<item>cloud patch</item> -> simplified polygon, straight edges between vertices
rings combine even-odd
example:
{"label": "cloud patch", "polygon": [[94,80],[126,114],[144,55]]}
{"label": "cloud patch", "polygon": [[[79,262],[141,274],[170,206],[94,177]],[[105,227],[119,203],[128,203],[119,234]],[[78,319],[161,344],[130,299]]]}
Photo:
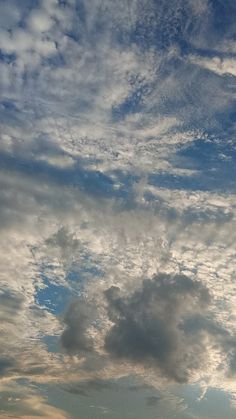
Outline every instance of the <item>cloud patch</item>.
{"label": "cloud patch", "polygon": [[188,381],[192,371],[202,368],[207,359],[206,346],[206,339],[207,329],[202,326],[201,333],[198,329],[194,334],[188,332],[183,325],[195,314],[206,316],[210,301],[210,294],[206,287],[199,282],[182,275],[171,276],[164,274],[159,274],[151,280],[145,280],[141,289],[128,296],[122,298],[119,288],[111,287],[105,292],[108,303],[109,317],[114,324],[106,336],[105,341],[105,349],[116,358],[124,358],[136,363],[142,363],[158,367],[163,375],[174,381],[182,383]]}
{"label": "cloud patch", "polygon": [[64,322],[66,326],[61,338],[61,342],[64,349],[71,355],[80,353],[80,354],[93,352],[94,349],[92,337],[88,333],[93,317],[92,316],[93,310],[91,305],[87,301],[80,299],[81,300],[72,302],[67,311],[64,318]]}

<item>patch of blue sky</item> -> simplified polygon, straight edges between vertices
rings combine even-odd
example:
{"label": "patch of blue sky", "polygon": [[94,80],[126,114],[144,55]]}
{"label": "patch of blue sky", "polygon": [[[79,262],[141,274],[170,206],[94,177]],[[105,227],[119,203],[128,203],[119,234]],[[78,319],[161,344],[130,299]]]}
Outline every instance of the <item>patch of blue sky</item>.
{"label": "patch of blue sky", "polygon": [[209,141],[198,139],[186,147],[182,147],[170,161],[173,167],[181,169],[188,169],[196,171],[193,175],[187,176],[165,173],[154,173],[149,175],[149,184],[176,189],[197,190],[208,191],[212,190],[217,191],[227,191],[232,193],[236,193],[235,177],[236,179],[236,151],[235,147],[224,139],[220,141],[213,140]]}
{"label": "patch of blue sky", "polygon": [[14,53],[7,53],[3,52],[0,48],[0,63],[1,61],[6,63],[9,64],[15,61],[16,57],[16,54]]}
{"label": "patch of blue sky", "polygon": [[20,173],[29,176],[44,180],[49,182],[71,187],[77,187],[77,188],[85,191],[89,194],[94,196],[107,198],[118,197],[122,197],[122,191],[116,188],[113,179],[100,171],[89,170],[84,168],[78,161],[71,167],[64,168],[56,167],[45,161],[37,161],[18,156],[16,157],[7,153],[1,152],[0,157],[0,164],[2,168]]}
{"label": "patch of blue sky", "polygon": [[19,111],[14,101],[7,99],[6,100],[2,100],[0,103],[0,107],[5,111],[7,111],[7,113],[12,112],[17,112]]}
{"label": "patch of blue sky", "polygon": [[234,1],[230,0],[211,0],[210,2],[212,7],[213,17],[212,22],[214,22],[214,24],[212,30],[214,27],[214,36],[218,35],[218,39],[219,38],[223,36],[228,33],[230,27],[234,27],[235,25],[235,21],[236,5]]}
{"label": "patch of blue sky", "polygon": [[55,282],[50,276],[50,270],[54,276],[53,267],[48,264],[45,266],[42,265],[41,270],[43,272],[41,275],[44,284],[44,288],[38,290],[36,296],[36,303],[45,308],[49,311],[57,315],[63,314],[70,301],[84,293],[84,286],[90,279],[95,281],[103,275],[103,271],[99,267],[98,261],[94,261],[90,255],[85,254],[80,261],[79,264],[76,262],[72,263],[65,277],[65,285]]}
{"label": "patch of blue sky", "polygon": [[75,42],[79,42],[80,38],[80,34],[77,31],[73,30],[68,30],[65,32],[65,36],[69,38]]}
{"label": "patch of blue sky", "polygon": [[[236,117],[236,112],[234,106],[233,109],[229,109],[228,113],[226,115],[226,113],[221,116],[222,120],[222,129],[224,130],[225,134],[225,136],[230,136],[230,131],[232,127],[233,130],[235,129]],[[236,93],[236,77],[231,77],[231,83],[233,83],[228,86],[231,90],[231,93]],[[233,131],[233,142],[236,146],[235,136],[235,132]]]}
{"label": "patch of blue sky", "polygon": [[154,195],[148,191],[144,193],[144,197],[146,202],[148,202],[149,206],[153,210],[154,214],[158,214],[158,216],[168,220],[172,222],[178,219],[183,221],[185,225],[192,225],[192,223],[197,222],[208,224],[212,222],[216,222],[219,224],[223,224],[229,222],[233,217],[233,213],[223,208],[215,208],[202,210],[190,208],[186,210],[181,211],[181,213],[176,209],[165,204],[165,201],[158,196]]}
{"label": "patch of blue sky", "polygon": [[36,302],[41,306],[46,308],[50,312],[54,314],[59,315],[64,313],[67,306],[71,300],[74,296],[71,290],[67,287],[62,286],[51,282],[51,281],[44,276],[43,277],[45,288],[38,290],[36,296]]}
{"label": "patch of blue sky", "polygon": [[[132,197],[132,193],[133,183],[139,180],[139,177],[134,175],[128,171],[124,172],[120,170],[112,170],[106,173],[96,170],[90,170],[87,166],[100,160],[93,159],[73,157],[75,163],[69,167],[57,167],[44,160],[35,160],[30,156],[34,155],[47,154],[47,156],[63,156],[66,154],[54,143],[47,138],[42,136],[31,144],[31,155],[18,154],[14,155],[4,152],[0,152],[0,163],[1,167],[13,172],[17,172],[35,179],[41,180],[50,184],[56,184],[81,190],[92,196],[97,197],[110,199],[115,198],[119,200],[122,205],[130,204]],[[7,118],[10,118],[12,113],[14,119],[19,114],[14,111],[7,110]],[[9,103],[8,107],[14,108],[14,103]]]}
{"label": "patch of blue sky", "polygon": [[[125,30],[117,31],[117,41],[123,46],[132,44],[137,46],[142,51],[146,51],[149,49],[154,49],[158,50],[158,53],[163,53],[169,49],[171,45],[175,45],[177,44],[184,47],[186,34],[185,28],[188,21],[188,15],[184,8],[173,9],[172,4],[169,2],[156,1],[153,5],[152,9],[149,14],[143,17],[140,14],[140,18],[135,23],[135,25],[131,24]],[[132,22],[132,7],[129,7],[130,22]]]}
{"label": "patch of blue sky", "polygon": [[[159,173],[150,175],[148,181],[150,185],[172,189],[192,191],[196,191],[209,192],[209,191],[223,193],[225,192],[236,193],[235,176],[235,169],[233,173],[229,172],[226,177],[226,173],[217,172],[209,170],[201,173],[189,176],[177,175],[165,173]],[[228,175],[233,176],[231,180],[227,178]]]}
{"label": "patch of blue sky", "polygon": [[119,189],[117,190],[116,199],[117,197],[116,206],[117,210],[119,211],[122,209],[131,209],[133,206],[135,202],[135,192],[133,188],[134,184],[135,184],[141,180],[141,176],[131,172],[133,171],[125,171],[117,169],[112,171],[111,172],[112,177],[116,179],[116,181],[119,185]]}
{"label": "patch of blue sky", "polygon": [[[194,44],[187,42],[193,36],[196,28],[197,22],[189,24],[189,15],[186,8],[182,7],[177,10],[173,9],[171,2],[167,2],[157,1],[146,21],[141,19],[136,24],[135,28],[130,31],[128,37],[120,35],[120,40],[129,43],[136,43],[141,49],[146,50],[149,48],[157,48],[159,52],[164,51],[172,45],[178,45],[182,52],[190,51],[194,52]],[[236,8],[235,3],[230,0],[223,1],[219,0],[211,0],[211,24],[208,39],[209,45],[216,45],[216,40],[221,38],[229,32],[229,28],[235,26],[235,16]]]}
{"label": "patch of blue sky", "polygon": [[224,140],[222,141],[210,140],[212,141],[206,141],[199,139],[193,142],[187,147],[185,147],[178,151],[177,156],[177,161],[180,163],[181,167],[199,170],[209,170],[213,168],[224,171],[224,169],[234,170],[236,161],[236,148],[235,148]]}
{"label": "patch of blue sky", "polygon": [[123,102],[116,106],[112,108],[111,116],[113,121],[116,122],[120,121],[127,117],[130,114],[140,112],[142,109],[142,103],[143,97],[147,95],[151,90],[149,84],[142,81],[143,80],[138,80],[138,78],[135,79],[137,80],[131,80],[130,83],[132,85],[138,85],[138,87],[134,89],[134,90],[130,96],[126,98]]}
{"label": "patch of blue sky", "polygon": [[187,40],[183,40],[181,43],[181,52],[182,52],[184,56],[186,53],[186,57],[189,54],[198,55],[204,58],[215,58],[216,56],[223,59],[224,58],[233,58],[235,57],[235,53],[231,51],[226,51],[219,49],[219,47],[213,45],[208,47],[206,46],[202,47],[193,45],[189,42]]}

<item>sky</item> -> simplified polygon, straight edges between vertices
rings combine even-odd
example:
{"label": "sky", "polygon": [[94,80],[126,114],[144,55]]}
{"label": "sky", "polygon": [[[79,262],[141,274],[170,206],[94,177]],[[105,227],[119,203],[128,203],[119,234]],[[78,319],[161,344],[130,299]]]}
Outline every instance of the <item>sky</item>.
{"label": "sky", "polygon": [[236,199],[236,23],[236,2],[231,0],[0,0],[0,284],[0,419],[7,419],[133,419],[232,419],[236,417]]}

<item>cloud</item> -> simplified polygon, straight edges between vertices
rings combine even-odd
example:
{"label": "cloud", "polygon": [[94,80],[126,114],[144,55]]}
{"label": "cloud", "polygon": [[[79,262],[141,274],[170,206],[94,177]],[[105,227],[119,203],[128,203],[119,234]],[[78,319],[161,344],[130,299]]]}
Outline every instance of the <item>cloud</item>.
{"label": "cloud", "polygon": [[93,345],[93,341],[91,336],[89,336],[88,330],[90,326],[93,319],[92,315],[93,309],[90,303],[81,299],[78,301],[74,301],[69,307],[65,315],[64,320],[66,327],[61,337],[61,342],[64,349],[70,354],[80,354],[92,352],[94,348]]}
{"label": "cloud", "polygon": [[34,9],[31,13],[28,19],[28,24],[31,30],[37,32],[44,32],[48,31],[51,27],[53,23],[53,22],[49,15],[45,11]]}
{"label": "cloud", "polygon": [[1,290],[0,295],[1,310],[0,314],[1,320],[2,322],[9,321],[10,323],[15,321],[22,307],[25,300],[24,296],[22,294],[11,291],[11,290]]}
{"label": "cloud", "polygon": [[[2,237],[0,315],[3,326],[1,346],[0,374],[7,379],[26,378],[35,382],[63,381],[77,378],[88,379],[88,388],[82,382],[77,391],[89,392],[89,384],[95,389],[94,373],[98,375],[97,388],[102,387],[104,376],[116,377],[132,370],[149,381],[164,385],[162,378],[179,382],[203,380],[208,385],[226,387],[235,372],[234,316],[235,312],[234,272],[235,246],[235,199],[229,187],[233,178],[233,155],[234,134],[231,122],[233,92],[225,75],[235,76],[235,44],[232,35],[233,22],[230,17],[227,25],[218,25],[217,12],[224,3],[204,0],[163,2],[148,1],[122,2],[90,1],[84,2],[47,0],[36,2],[2,1],[0,53],[1,124],[0,153],[1,170],[0,227]],[[56,291],[61,308],[66,306],[65,295],[71,295],[72,300],[62,320],[57,311],[49,308]],[[202,179],[204,191],[192,186],[197,179]],[[217,146],[213,165],[211,148],[207,152],[209,143]],[[228,154],[218,155],[219,143],[228,149]],[[203,154],[192,153],[196,139]],[[184,151],[194,154],[192,158],[180,159]],[[48,335],[54,339],[55,345],[48,344]],[[208,162],[209,171],[204,170],[203,160]],[[156,272],[165,272],[164,276],[153,276]],[[114,283],[120,290],[111,288]]]}
{"label": "cloud", "polygon": [[70,416],[62,410],[56,407],[49,405],[44,398],[37,395],[32,395],[21,399],[12,400],[11,405],[11,410],[15,413],[7,413],[2,408],[1,413],[1,417],[4,419],[16,418],[19,419],[33,419],[37,418],[46,419],[51,419],[52,417],[56,419],[69,419]]}
{"label": "cloud", "polygon": [[[105,349],[113,356],[117,358],[125,358],[133,362],[150,364],[156,366],[162,371],[163,375],[177,382],[187,382],[191,376],[191,372],[197,369],[203,369],[207,361],[207,347],[205,333],[201,333],[196,330],[194,334],[189,333],[185,327],[188,320],[195,312],[202,316],[206,315],[210,301],[210,293],[200,282],[194,281],[185,276],[177,275],[173,277],[163,274],[159,274],[151,280],[144,281],[142,289],[122,298],[117,287],[111,287],[106,292],[110,319],[114,324],[105,338]],[[202,330],[208,333],[208,328],[203,325]]]}
{"label": "cloud", "polygon": [[212,58],[207,57],[195,56],[191,56],[189,57],[191,62],[198,65],[219,75],[227,75],[236,76],[236,60],[233,58],[221,58],[216,56]]}

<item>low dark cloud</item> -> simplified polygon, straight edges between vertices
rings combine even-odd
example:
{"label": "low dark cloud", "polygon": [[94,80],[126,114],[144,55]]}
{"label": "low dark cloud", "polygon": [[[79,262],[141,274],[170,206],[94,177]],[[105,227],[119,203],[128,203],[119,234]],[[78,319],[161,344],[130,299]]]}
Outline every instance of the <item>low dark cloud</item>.
{"label": "low dark cloud", "polygon": [[84,300],[80,299],[71,303],[65,315],[64,322],[66,326],[61,338],[61,342],[63,347],[69,354],[73,354],[87,352],[93,352],[93,339],[89,336],[88,331],[93,315],[93,309],[90,303]]}
{"label": "low dark cloud", "polygon": [[[83,367],[85,369],[96,370],[105,367],[105,360],[107,356],[112,360],[122,360],[159,370],[164,378],[174,382],[183,383],[188,383],[196,372],[200,373],[207,368],[212,347],[217,348],[227,361],[228,375],[235,374],[235,340],[227,329],[216,320],[213,300],[206,286],[201,282],[182,275],[159,274],[150,279],[144,280],[141,288],[129,294],[124,295],[118,287],[112,286],[104,292],[107,303],[107,316],[113,324],[105,336],[104,347],[107,353],[106,357],[101,357],[94,348],[94,343],[91,333],[91,329],[96,319],[96,309],[90,301],[81,298],[71,303],[64,317],[65,329],[61,337],[61,345],[69,355],[86,355],[86,361]],[[103,381],[93,380],[76,386],[69,390],[85,396],[91,390],[96,390],[108,385]]]}
{"label": "low dark cloud", "polygon": [[209,333],[208,329],[209,323],[202,321],[201,326],[197,326],[192,334],[192,329],[187,326],[189,321],[195,316],[207,316],[211,298],[209,292],[202,283],[181,275],[172,276],[164,274],[156,275],[152,280],[145,280],[141,289],[128,296],[122,297],[119,288],[111,287],[105,293],[108,303],[108,311],[110,319],[115,323],[105,337],[105,348],[109,354],[116,358],[123,358],[134,362],[157,366],[164,376],[177,382],[187,382],[192,371],[201,368],[206,360],[206,352],[204,335]]}

